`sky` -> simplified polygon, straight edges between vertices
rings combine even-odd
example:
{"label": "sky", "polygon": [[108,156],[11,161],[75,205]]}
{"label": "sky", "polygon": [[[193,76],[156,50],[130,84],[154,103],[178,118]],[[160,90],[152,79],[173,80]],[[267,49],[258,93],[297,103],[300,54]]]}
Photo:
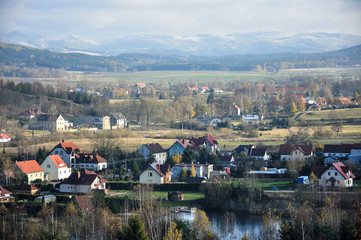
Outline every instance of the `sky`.
{"label": "sky", "polygon": [[73,34],[94,40],[114,40],[125,36],[143,34],[193,36],[199,34],[224,35],[232,33],[241,33],[265,31],[314,32],[347,33],[361,36],[361,0],[96,0],[0,0],[0,33],[6,33],[14,31],[19,31],[39,33],[45,36],[69,36]]}

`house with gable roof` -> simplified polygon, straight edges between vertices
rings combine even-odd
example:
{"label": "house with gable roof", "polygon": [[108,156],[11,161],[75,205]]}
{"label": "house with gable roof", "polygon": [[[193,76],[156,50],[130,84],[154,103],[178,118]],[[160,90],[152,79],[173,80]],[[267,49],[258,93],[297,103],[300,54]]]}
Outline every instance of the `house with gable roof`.
{"label": "house with gable roof", "polygon": [[110,123],[111,129],[118,129],[122,128],[124,129],[126,128],[128,124],[126,119],[124,115],[120,112],[114,112],[110,113]]}
{"label": "house with gable roof", "polygon": [[258,159],[265,160],[265,161],[270,160],[270,156],[271,155],[267,154],[266,148],[260,148],[256,147],[258,148],[252,148],[250,154],[251,157]]}
{"label": "house with gable roof", "polygon": [[210,134],[207,134],[202,137],[196,139],[192,139],[188,142],[193,146],[203,148],[201,147],[205,147],[208,152],[212,152],[215,153],[218,149],[218,141],[213,138]]}
{"label": "house with gable roof", "polygon": [[87,169],[83,169],[79,172],[76,172],[71,174],[67,179],[63,180],[60,184],[60,192],[71,193],[81,193],[88,194],[92,193],[93,190],[105,190],[106,188],[106,183],[107,181],[99,176],[93,171],[85,170]]}
{"label": "house with gable roof", "polygon": [[55,181],[62,180],[69,177],[71,174],[71,168],[68,167],[63,160],[59,155],[49,155],[40,166],[44,169],[45,179],[52,181]]}
{"label": "house with gable roof", "polygon": [[62,142],[57,145],[51,150],[49,155],[59,155],[63,160],[67,166],[71,168],[75,166],[76,162],[76,159],[75,154],[79,152],[80,152],[80,150],[78,146],[71,142],[66,142],[63,140]]}
{"label": "house with gable roof", "polygon": [[306,159],[312,156],[314,156],[315,152],[314,147],[311,145],[297,145],[285,144],[281,144],[279,150],[280,160],[284,160],[288,161],[293,160],[301,160]]}
{"label": "house with gable roof", "polygon": [[187,146],[191,146],[191,145],[188,140],[180,139],[179,139],[168,149],[168,153],[169,157],[173,156],[174,155],[178,155],[176,154],[182,155],[185,150],[186,150]]}
{"label": "house with gable roof", "polygon": [[219,164],[223,167],[235,167],[236,165],[234,157],[231,155],[221,155],[217,157],[219,158]]}
{"label": "house with gable roof", "polygon": [[78,169],[86,169],[94,171],[99,171],[107,168],[107,160],[99,155],[98,153],[89,153],[79,152],[75,154],[76,158],[75,168]]}
{"label": "house with gable roof", "polygon": [[311,173],[312,173],[317,177],[317,181],[313,180],[314,185],[316,181],[320,187],[335,188],[349,187],[353,186],[353,180],[355,176],[352,172],[350,167],[346,166],[341,162],[338,162],[334,163],[330,164],[332,165],[324,166],[313,166],[311,169]]}
{"label": "house with gable roof", "polygon": [[170,165],[168,164],[164,164],[157,162],[155,163],[147,164],[143,169],[140,175],[140,183],[145,184],[161,184],[170,183],[171,179],[170,170]]}
{"label": "house with gable roof", "polygon": [[11,141],[11,137],[10,137],[4,133],[0,133],[0,143],[3,143]]}
{"label": "house with gable roof", "polygon": [[[213,170],[213,164],[193,164],[194,167],[196,171],[196,176],[201,177],[209,178],[210,176],[210,172],[214,171]],[[173,174],[172,176],[177,179],[181,176],[182,170],[184,167],[187,168],[187,171],[191,171],[192,168],[192,164],[185,163],[181,163],[173,166],[171,170]]]}
{"label": "house with gable roof", "polygon": [[44,171],[40,165],[38,164],[36,160],[30,160],[28,161],[18,161],[15,163],[17,167],[15,170],[15,172],[22,173],[26,175],[27,175],[28,180],[28,184],[29,184],[33,183],[36,179],[41,179],[39,180],[44,181]]}
{"label": "house with gable roof", "polygon": [[146,160],[148,160],[151,154],[153,154],[156,162],[160,162],[165,163],[167,159],[167,151],[158,143],[152,143],[150,144],[143,144],[138,150],[138,154],[144,158]]}
{"label": "house with gable roof", "polygon": [[361,149],[361,143],[355,143],[353,144],[325,144],[324,146],[323,155],[326,157],[330,156],[333,157],[347,157],[351,152],[351,150],[356,149]]}
{"label": "house with gable roof", "polygon": [[13,196],[10,195],[13,194],[9,191],[5,189],[0,185],[0,203],[8,202],[12,202],[16,200],[15,199]]}

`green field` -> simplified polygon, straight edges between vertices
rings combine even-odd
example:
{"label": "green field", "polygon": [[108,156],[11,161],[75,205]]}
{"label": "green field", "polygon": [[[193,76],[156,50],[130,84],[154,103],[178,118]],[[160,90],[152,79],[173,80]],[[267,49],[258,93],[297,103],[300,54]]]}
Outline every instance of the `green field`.
{"label": "green field", "polygon": [[320,119],[328,120],[329,118],[329,114],[332,112],[339,114],[340,117],[345,120],[348,119],[352,119],[356,118],[361,119],[361,108],[351,108],[349,109],[342,109],[328,110],[316,111],[310,112],[306,112],[301,118],[307,121],[308,120],[322,120]]}

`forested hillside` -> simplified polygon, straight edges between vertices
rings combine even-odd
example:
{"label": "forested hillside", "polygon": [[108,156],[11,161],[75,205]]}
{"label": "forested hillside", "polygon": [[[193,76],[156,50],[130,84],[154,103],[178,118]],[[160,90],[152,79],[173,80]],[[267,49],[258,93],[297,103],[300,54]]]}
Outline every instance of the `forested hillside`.
{"label": "forested hillside", "polygon": [[331,52],[302,54],[294,53],[263,54],[261,55],[233,55],[217,57],[182,57],[173,55],[161,54],[151,54],[147,53],[139,54],[122,54],[118,56],[98,56],[76,53],[59,53],[11,44],[4,43],[0,43],[0,74],[4,76],[29,77],[29,73],[28,68],[37,69],[62,69],[68,71],[92,71],[113,72],[136,71],[181,70],[216,70],[239,71],[277,71],[281,69],[304,68],[336,67],[353,66],[361,63],[361,45],[346,49]]}

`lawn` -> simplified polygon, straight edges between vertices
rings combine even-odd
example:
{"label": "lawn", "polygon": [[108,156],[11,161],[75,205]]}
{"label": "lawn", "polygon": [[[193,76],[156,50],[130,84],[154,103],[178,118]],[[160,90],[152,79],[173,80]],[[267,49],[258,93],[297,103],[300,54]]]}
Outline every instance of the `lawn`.
{"label": "lawn", "polygon": [[[280,190],[287,190],[294,185],[292,180],[287,178],[253,178],[249,180],[250,182],[255,184],[255,187],[259,187],[263,189],[264,190],[270,190],[274,187],[275,187]],[[247,181],[244,179],[240,179],[240,181]]]}

